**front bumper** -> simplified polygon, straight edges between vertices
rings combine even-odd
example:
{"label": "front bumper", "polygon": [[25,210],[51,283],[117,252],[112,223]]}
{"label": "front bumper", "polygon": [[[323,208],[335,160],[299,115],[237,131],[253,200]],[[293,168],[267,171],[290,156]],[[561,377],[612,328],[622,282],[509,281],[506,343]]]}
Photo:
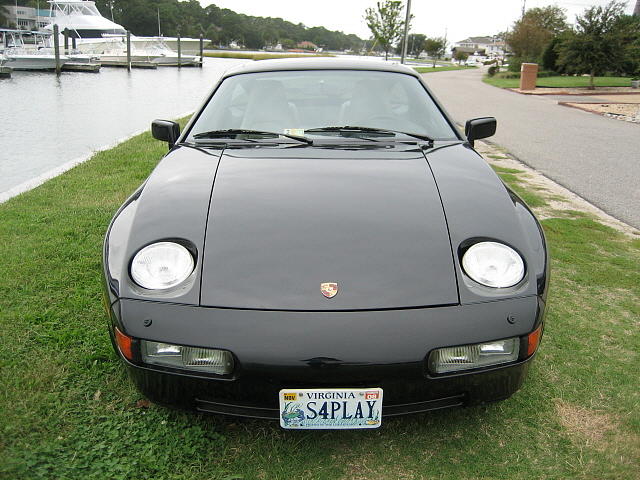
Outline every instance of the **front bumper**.
{"label": "front bumper", "polygon": [[327,371],[323,381],[283,381],[274,376],[268,377],[247,375],[233,381],[225,382],[142,368],[129,364],[130,374],[139,390],[148,398],[156,403],[204,412],[275,420],[279,419],[278,394],[282,388],[294,388],[381,387],[384,391],[383,417],[403,415],[453,407],[479,404],[506,399],[520,388],[528,370],[529,360],[515,365],[477,373],[433,379],[401,377],[397,378],[372,375],[369,380],[340,381],[332,380],[332,373]]}
{"label": "front bumper", "polygon": [[466,344],[527,335],[543,322],[544,304],[538,296],[469,305],[385,311],[318,312],[262,311],[208,308],[121,299],[110,307],[112,333],[114,326],[130,337],[186,345],[225,349],[233,352],[237,366],[230,376],[206,375],[146,365],[136,356],[130,361],[124,359],[139,390],[153,402],[207,412],[270,419],[278,419],[278,391],[283,388],[357,387],[381,387],[384,391],[384,417],[457,406],[477,404],[506,399],[519,389],[526,375],[530,359],[522,357],[513,364],[470,372],[433,376],[427,371],[425,359],[430,351],[440,347]]}

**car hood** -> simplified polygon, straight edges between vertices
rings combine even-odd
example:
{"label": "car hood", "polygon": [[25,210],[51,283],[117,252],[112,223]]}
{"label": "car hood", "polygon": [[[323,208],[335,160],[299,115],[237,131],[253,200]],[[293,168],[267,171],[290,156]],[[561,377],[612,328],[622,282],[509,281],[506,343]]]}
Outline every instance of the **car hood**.
{"label": "car hood", "polygon": [[[434,178],[422,151],[406,152],[401,155],[376,155],[355,151],[310,158],[302,155],[273,153],[260,156],[243,155],[229,151],[220,158],[211,197],[203,250],[200,299],[201,306],[309,311],[383,309],[457,304],[459,300],[452,249],[442,205]],[[326,298],[321,291],[322,283],[337,283],[338,293],[332,298]]]}

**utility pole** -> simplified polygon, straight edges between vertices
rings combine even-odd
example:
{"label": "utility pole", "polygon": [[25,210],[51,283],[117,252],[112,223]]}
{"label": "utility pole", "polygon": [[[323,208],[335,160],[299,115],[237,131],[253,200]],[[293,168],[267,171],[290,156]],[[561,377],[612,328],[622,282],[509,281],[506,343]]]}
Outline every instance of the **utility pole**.
{"label": "utility pole", "polygon": [[443,57],[446,57],[447,53],[448,35],[448,27],[445,27],[444,40],[444,44],[442,49],[442,53]]}
{"label": "utility pole", "polygon": [[636,3],[633,14],[635,16],[640,16],[640,0],[636,0]]}
{"label": "utility pole", "polygon": [[401,59],[401,63],[404,64],[405,59],[407,51],[408,35],[410,18],[411,0],[407,0],[406,15],[405,25],[404,29],[403,44]]}

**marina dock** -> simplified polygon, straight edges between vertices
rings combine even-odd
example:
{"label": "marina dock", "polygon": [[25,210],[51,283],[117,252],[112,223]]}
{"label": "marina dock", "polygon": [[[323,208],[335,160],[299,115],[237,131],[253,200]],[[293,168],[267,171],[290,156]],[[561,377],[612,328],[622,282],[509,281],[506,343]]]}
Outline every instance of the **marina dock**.
{"label": "marina dock", "polygon": [[[131,61],[131,68],[152,69],[157,69],[158,65],[152,62],[148,61]],[[128,63],[125,61],[101,60],[102,66],[107,67],[111,67],[128,68]]]}
{"label": "marina dock", "polygon": [[[44,71],[55,71],[59,76],[62,71],[99,73],[101,66],[143,69],[155,69],[159,66],[170,67],[202,67],[202,59],[204,47],[204,39],[201,34],[199,41],[200,56],[183,54],[180,37],[175,38],[178,49],[176,53],[163,42],[161,37],[155,37],[150,41],[144,40],[142,47],[134,47],[132,39],[140,43],[140,38],[132,38],[130,31],[125,31],[120,41],[103,41],[99,49],[92,47],[85,50],[81,49],[83,38],[71,37],[68,27],[61,31],[57,23],[52,25],[52,32],[44,31],[30,31],[10,29],[0,29],[0,49],[3,53],[3,61],[11,61],[11,70]],[[9,76],[12,72],[4,70],[1,76]],[[91,39],[86,40],[91,44]],[[63,19],[56,17],[58,21]]]}
{"label": "marina dock", "polygon": [[88,72],[93,72],[97,73],[100,71],[101,65],[100,63],[79,63],[69,62],[71,63],[66,63],[62,65],[62,71],[67,71]]}

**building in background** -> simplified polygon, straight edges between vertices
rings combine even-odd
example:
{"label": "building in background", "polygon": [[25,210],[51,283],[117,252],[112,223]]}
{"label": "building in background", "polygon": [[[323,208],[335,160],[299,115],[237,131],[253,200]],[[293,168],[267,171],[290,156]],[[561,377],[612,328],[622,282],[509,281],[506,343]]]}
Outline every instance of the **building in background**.
{"label": "building in background", "polygon": [[470,59],[474,58],[481,59],[496,59],[503,60],[506,52],[506,45],[502,38],[498,36],[484,36],[482,37],[470,37],[464,40],[455,43],[452,49],[452,55],[455,56],[456,52],[463,52],[469,55]]}
{"label": "building in background", "polygon": [[29,7],[17,6],[4,6],[5,9],[8,26],[30,31],[43,29],[47,25],[50,23],[51,13],[49,9],[38,9]]}

